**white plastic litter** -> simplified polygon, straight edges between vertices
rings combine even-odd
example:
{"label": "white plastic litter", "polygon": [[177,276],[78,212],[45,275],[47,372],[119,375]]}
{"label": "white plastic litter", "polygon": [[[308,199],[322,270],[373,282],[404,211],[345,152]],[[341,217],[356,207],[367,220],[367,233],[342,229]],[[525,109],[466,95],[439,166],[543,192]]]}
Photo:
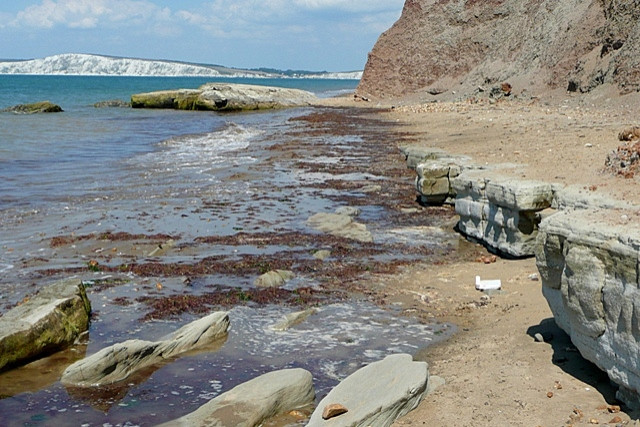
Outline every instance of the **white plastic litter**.
{"label": "white plastic litter", "polygon": [[500,279],[490,280],[481,280],[480,276],[476,276],[476,281],[475,286],[477,290],[496,290],[501,289],[501,281]]}

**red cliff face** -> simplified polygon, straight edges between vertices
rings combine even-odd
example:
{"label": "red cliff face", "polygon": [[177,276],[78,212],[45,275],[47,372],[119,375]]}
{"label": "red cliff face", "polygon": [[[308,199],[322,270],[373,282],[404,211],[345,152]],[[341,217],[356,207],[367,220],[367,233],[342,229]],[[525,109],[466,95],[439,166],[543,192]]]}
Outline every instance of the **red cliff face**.
{"label": "red cliff face", "polygon": [[509,81],[517,93],[525,89],[531,93],[556,88],[587,92],[604,83],[616,84],[622,93],[640,90],[640,0],[407,0],[400,18],[389,30],[382,34],[370,54],[357,93],[363,97],[387,99],[411,96],[426,99],[445,90],[471,94],[477,87]]}

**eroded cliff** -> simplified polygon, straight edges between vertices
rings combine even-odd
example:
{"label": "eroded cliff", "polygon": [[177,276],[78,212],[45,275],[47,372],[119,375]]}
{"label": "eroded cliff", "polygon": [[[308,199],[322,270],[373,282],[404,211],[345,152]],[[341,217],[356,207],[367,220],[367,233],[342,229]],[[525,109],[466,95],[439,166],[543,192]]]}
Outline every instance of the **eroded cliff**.
{"label": "eroded cliff", "polygon": [[508,81],[517,93],[524,91],[535,94],[551,88],[587,92],[603,84],[612,84],[622,93],[640,90],[640,15],[640,1],[611,0],[569,1],[535,0],[526,1],[514,0],[407,0],[400,18],[389,30],[382,34],[370,54],[357,93],[362,97],[387,99],[411,96],[426,99],[445,92],[468,96],[481,87]]}

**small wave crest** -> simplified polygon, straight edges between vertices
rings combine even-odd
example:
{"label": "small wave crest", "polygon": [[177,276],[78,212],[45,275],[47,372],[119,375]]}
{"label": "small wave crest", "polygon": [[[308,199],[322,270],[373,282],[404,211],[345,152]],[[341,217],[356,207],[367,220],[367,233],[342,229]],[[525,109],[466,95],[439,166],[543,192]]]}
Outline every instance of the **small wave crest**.
{"label": "small wave crest", "polygon": [[153,168],[157,168],[165,172],[192,169],[198,172],[205,172],[213,165],[229,162],[233,164],[244,164],[254,161],[250,156],[238,156],[237,152],[249,147],[253,139],[263,133],[258,129],[244,126],[233,123],[227,123],[220,129],[205,134],[185,135],[169,139],[161,143],[163,150],[148,155],[142,160]]}

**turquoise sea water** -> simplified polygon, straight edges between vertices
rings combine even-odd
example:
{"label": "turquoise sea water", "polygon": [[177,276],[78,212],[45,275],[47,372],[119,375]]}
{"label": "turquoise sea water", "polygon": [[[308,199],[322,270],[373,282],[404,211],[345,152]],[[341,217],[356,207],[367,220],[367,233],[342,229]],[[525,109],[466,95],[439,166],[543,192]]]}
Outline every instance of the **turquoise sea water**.
{"label": "turquoise sea water", "polygon": [[[114,99],[129,100],[131,94],[158,90],[180,88],[195,88],[207,82],[218,81],[289,87],[311,91],[322,97],[331,96],[355,89],[357,81],[348,80],[294,79],[237,79],[134,77],[60,76],[16,76],[2,75],[0,79],[0,110],[18,104],[47,100],[62,106],[64,113],[32,116],[0,112],[0,207],[29,206],[36,207],[66,197],[90,194],[100,187],[100,180],[118,181],[118,161],[157,149],[156,144],[179,135],[207,133],[220,129],[228,121],[229,115],[221,114],[128,109],[124,108],[94,108],[93,103]],[[269,122],[271,115],[267,113],[258,115],[235,116],[233,120],[255,124]]]}

